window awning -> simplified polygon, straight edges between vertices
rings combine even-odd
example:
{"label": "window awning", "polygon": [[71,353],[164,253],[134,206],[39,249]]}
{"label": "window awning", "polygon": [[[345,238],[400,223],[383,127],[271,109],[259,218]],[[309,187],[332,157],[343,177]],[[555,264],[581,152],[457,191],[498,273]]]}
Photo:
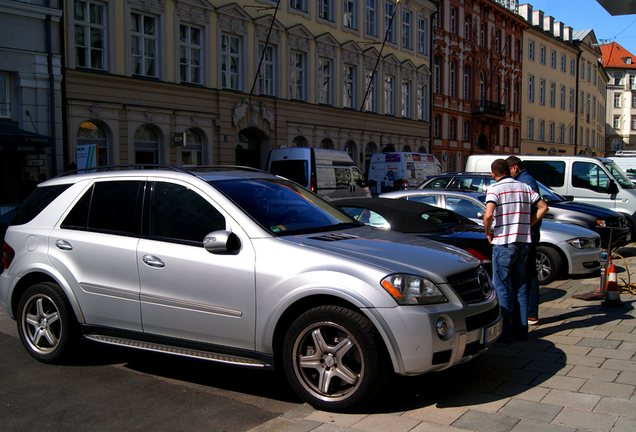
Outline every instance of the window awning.
{"label": "window awning", "polygon": [[45,147],[50,147],[51,145],[49,136],[39,134],[23,130],[16,127],[0,123],[0,152],[43,153]]}

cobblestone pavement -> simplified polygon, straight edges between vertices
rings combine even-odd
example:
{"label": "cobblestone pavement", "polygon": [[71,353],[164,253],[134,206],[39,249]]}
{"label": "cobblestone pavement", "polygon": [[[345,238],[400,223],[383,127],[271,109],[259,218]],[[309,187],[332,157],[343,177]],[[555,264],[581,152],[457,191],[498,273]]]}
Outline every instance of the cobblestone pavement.
{"label": "cobblestone pavement", "polygon": [[[587,431],[610,432],[635,432],[636,425],[636,295],[621,292],[622,307],[603,306],[599,300],[587,301],[576,299],[571,295],[592,292],[600,286],[600,276],[596,272],[593,276],[559,280],[541,288],[540,324],[532,327],[529,340],[505,344],[495,344],[484,356],[446,371],[410,378],[396,378],[380,402],[363,414],[335,414],[316,410],[305,404],[250,431],[255,432],[330,432],[361,431],[422,432],[426,431],[449,432],[481,431],[486,432],[578,432]],[[619,250],[613,261],[617,269],[619,284],[636,283],[636,243]]]}

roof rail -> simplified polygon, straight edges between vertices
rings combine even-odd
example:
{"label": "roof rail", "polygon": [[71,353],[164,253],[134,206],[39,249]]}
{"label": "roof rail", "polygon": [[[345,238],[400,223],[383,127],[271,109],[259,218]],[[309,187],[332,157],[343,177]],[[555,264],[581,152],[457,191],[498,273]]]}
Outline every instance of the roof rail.
{"label": "roof rail", "polygon": [[205,165],[203,166],[188,167],[187,171],[191,173],[204,172],[216,170],[216,171],[229,170],[237,170],[264,173],[270,174],[269,172],[256,168],[244,166],[234,165]]}
{"label": "roof rail", "polygon": [[636,156],[636,150],[618,150],[617,152],[616,150],[615,156]]}

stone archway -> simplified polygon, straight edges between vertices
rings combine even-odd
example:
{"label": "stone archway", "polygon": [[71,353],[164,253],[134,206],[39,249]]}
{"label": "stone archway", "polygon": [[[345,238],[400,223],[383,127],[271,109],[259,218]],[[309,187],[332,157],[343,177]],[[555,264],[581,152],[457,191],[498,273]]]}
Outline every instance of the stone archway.
{"label": "stone archway", "polygon": [[239,132],[237,142],[235,148],[235,165],[244,166],[260,169],[265,169],[268,153],[271,147],[270,139],[263,131],[257,128],[252,127],[243,129]]}

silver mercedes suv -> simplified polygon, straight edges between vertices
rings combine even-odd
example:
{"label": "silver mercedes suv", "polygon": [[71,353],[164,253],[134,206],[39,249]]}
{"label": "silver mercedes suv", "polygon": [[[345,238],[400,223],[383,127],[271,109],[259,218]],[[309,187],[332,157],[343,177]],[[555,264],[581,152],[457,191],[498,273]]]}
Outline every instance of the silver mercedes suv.
{"label": "silver mercedes suv", "polygon": [[2,259],[4,270],[0,276],[0,304],[16,322],[21,340],[28,353],[42,362],[57,362],[72,355],[80,339],[255,368],[281,368],[299,396],[320,410],[346,411],[361,407],[380,392],[390,373],[414,375],[447,368],[484,352],[502,332],[499,305],[489,277],[475,258],[459,249],[413,236],[368,228],[298,184],[261,171],[215,166],[195,172],[167,167],[134,166],[61,176],[41,184],[23,204],[7,230]]}

